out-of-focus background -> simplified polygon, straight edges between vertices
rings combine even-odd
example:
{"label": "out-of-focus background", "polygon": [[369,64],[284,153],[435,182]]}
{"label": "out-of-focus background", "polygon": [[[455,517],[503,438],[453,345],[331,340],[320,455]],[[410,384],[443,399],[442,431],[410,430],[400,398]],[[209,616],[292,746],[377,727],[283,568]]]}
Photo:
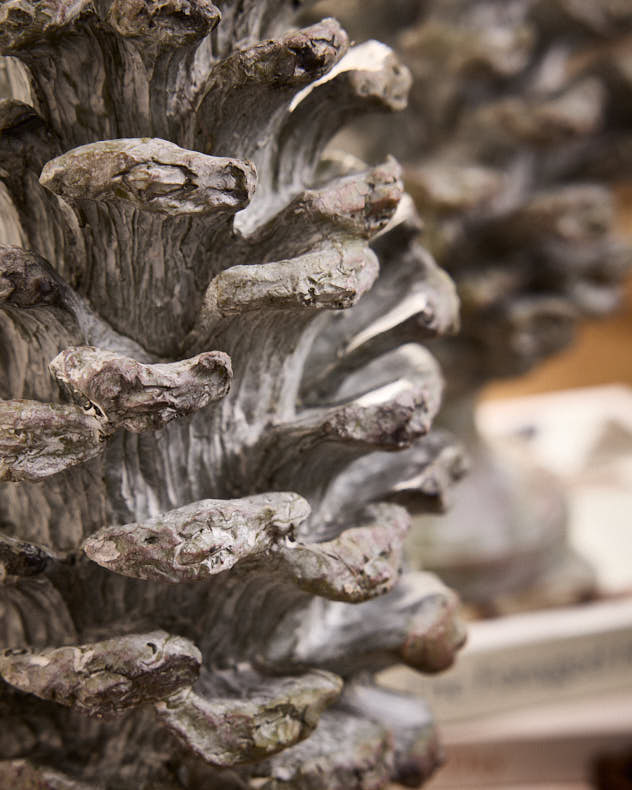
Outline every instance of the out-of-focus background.
{"label": "out-of-focus background", "polygon": [[[484,397],[490,400],[515,397],[574,388],[594,387],[621,384],[632,386],[632,280],[629,280],[625,288],[619,310],[607,319],[589,320],[579,326],[575,342],[569,349],[542,364],[527,375],[513,380],[494,383],[487,387]],[[632,239],[632,185],[620,185],[615,192],[618,204],[619,229]]]}
{"label": "out-of-focus background", "polygon": [[[580,324],[574,345],[523,377],[492,383],[485,388],[476,414],[481,433],[493,443],[512,445],[559,479],[568,501],[568,537],[571,545],[593,565],[597,586],[589,601],[543,609],[535,590],[532,608],[522,600],[520,612],[500,608],[490,619],[473,612],[469,643],[453,670],[430,681],[398,668],[385,674],[386,684],[425,695],[439,719],[445,749],[446,765],[427,786],[433,790],[480,788],[512,790],[624,790],[632,787],[632,281],[627,281],[619,309],[610,317]],[[623,186],[618,189],[620,227],[632,238],[632,188]]]}

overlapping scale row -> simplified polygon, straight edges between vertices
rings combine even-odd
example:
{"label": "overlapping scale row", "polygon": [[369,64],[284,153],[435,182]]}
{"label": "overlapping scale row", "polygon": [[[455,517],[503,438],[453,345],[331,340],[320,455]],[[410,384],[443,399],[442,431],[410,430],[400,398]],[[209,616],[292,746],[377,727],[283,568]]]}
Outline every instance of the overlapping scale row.
{"label": "overlapping scale row", "polygon": [[[390,694],[371,685],[371,672],[399,660],[430,673],[450,665],[464,638],[455,596],[431,576],[403,574],[403,546],[410,518],[403,504],[418,510],[439,508],[466,464],[458,444],[431,428],[443,387],[438,365],[418,342],[456,328],[458,307],[452,284],[414,239],[419,224],[404,197],[399,165],[390,158],[380,165],[321,158],[330,139],[352,116],[402,109],[411,78],[392,54],[367,65],[357,54],[347,61],[348,37],[331,18],[302,29],[290,28],[298,3],[281,0],[95,0],[91,2],[9,0],[0,7],[0,44],[11,94],[0,103],[0,181],[12,215],[3,220],[0,253],[0,397],[0,609],[5,613],[0,652],[0,778],[17,786],[136,788],[248,787],[251,782],[289,788],[380,787],[392,779],[425,780],[439,756],[428,712],[394,699],[388,714]],[[350,737],[345,760],[331,746],[344,732]]]}

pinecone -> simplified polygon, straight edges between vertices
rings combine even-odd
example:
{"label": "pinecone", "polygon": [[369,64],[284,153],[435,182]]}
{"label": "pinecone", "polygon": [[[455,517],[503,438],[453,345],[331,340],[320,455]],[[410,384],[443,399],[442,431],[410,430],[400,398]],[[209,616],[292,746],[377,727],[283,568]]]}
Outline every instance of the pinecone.
{"label": "pinecone", "polygon": [[[479,440],[473,422],[473,405],[481,386],[493,379],[523,373],[570,343],[582,317],[606,314],[617,305],[621,281],[630,266],[630,245],[618,233],[613,179],[629,178],[632,162],[632,8],[627,0],[397,0],[397,14],[386,0],[342,0],[335,7],[358,40],[377,33],[390,41],[414,75],[411,101],[393,131],[379,119],[366,121],[344,136],[344,142],[370,160],[387,147],[404,161],[405,182],[424,221],[424,242],[455,280],[462,306],[459,336],[429,343],[445,370],[448,387],[442,421],[463,436],[468,433],[473,473],[461,486],[448,519],[421,519],[414,533],[415,552],[426,567],[435,568],[467,598],[488,605],[497,596],[513,595],[537,584],[539,594],[524,598],[524,605],[568,602],[592,593],[593,581],[585,562],[567,549],[564,500],[552,481],[523,463],[498,456]],[[522,606],[517,599],[506,606]]]}
{"label": "pinecone", "polygon": [[[443,386],[436,362],[416,340],[455,329],[457,302],[451,281],[415,241],[418,225],[393,158],[371,169],[352,158],[322,159],[323,148],[344,123],[362,113],[402,109],[410,75],[391,55],[368,69],[344,58],[350,42],[333,19],[289,31],[297,0],[71,0],[9,0],[0,6],[0,47],[13,96],[0,102],[0,172],[3,184],[3,245],[0,249],[0,526],[0,677],[0,783],[3,787],[92,788],[242,788],[339,790],[382,788],[391,778],[415,786],[431,773],[440,756],[430,715],[420,703],[375,686],[372,674],[397,661],[431,673],[449,666],[464,638],[455,596],[429,573],[401,573],[409,503],[417,512],[434,507],[465,464],[451,437],[431,429]],[[382,275],[369,242],[378,235],[384,254]]]}

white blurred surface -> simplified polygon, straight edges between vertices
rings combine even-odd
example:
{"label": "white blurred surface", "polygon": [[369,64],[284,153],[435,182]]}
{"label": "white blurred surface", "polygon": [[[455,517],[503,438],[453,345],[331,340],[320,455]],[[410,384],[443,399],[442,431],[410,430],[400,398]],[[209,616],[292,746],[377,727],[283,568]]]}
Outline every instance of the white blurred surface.
{"label": "white blurred surface", "polygon": [[572,390],[512,399],[487,401],[478,406],[477,421],[481,432],[492,441],[517,445],[539,465],[555,474],[563,483],[568,493],[569,511],[569,536],[571,543],[594,564],[601,592],[612,594],[632,589],[632,389],[623,385]]}
{"label": "white blurred surface", "polygon": [[[593,563],[603,599],[596,603],[497,618],[472,624],[470,641],[454,669],[431,680],[408,677],[408,691],[422,694],[422,683],[446,684],[444,698],[434,700],[448,762],[426,786],[433,790],[588,790],[595,756],[620,752],[632,748],[632,388],[621,386],[609,386],[491,401],[481,404],[476,417],[480,430],[490,441],[522,450],[538,465],[556,475],[568,493],[570,543]],[[475,684],[477,664],[490,669],[489,677],[499,677],[499,688]],[[583,660],[582,669],[564,676],[563,668],[571,669],[575,659]],[[461,680],[452,684],[453,698],[448,697],[450,674],[461,672]],[[526,683],[504,683],[512,672]],[[407,682],[402,674],[394,684],[403,689]],[[550,664],[551,674],[547,679],[541,671]]]}

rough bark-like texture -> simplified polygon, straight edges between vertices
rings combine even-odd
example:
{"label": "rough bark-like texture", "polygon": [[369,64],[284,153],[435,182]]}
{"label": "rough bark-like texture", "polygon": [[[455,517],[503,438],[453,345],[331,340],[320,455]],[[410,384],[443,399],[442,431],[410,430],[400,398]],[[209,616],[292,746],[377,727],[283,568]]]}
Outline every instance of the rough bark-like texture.
{"label": "rough bark-like texture", "polygon": [[158,631],[121,637],[85,645],[37,650],[19,649],[6,649],[0,659],[0,674],[5,681],[17,688],[35,695],[95,715],[126,710],[144,703],[169,696],[180,688],[189,686],[196,680],[202,656],[192,643],[185,639]]}
{"label": "rough bark-like texture", "polygon": [[632,260],[629,244],[617,232],[613,183],[630,175],[632,163],[632,69],[632,19],[629,3],[595,0],[344,0],[317,3],[316,13],[335,7],[355,38],[386,37],[415,76],[409,105],[395,130],[376,119],[359,125],[343,139],[367,159],[392,150],[403,161],[405,182],[424,221],[422,240],[455,279],[462,306],[460,335],[429,343],[447,372],[446,407],[440,419],[453,430],[469,434],[473,473],[457,492],[448,519],[421,519],[414,531],[415,551],[424,567],[439,569],[465,596],[489,607],[494,597],[538,583],[538,578],[554,576],[559,594],[550,603],[566,603],[591,593],[592,580],[582,559],[570,557],[565,542],[564,502],[553,481],[512,458],[495,458],[476,436],[471,412],[478,390],[491,379],[521,374],[571,343],[577,323],[587,316],[606,314],[616,307],[621,282]]}
{"label": "rough bark-like texture", "polygon": [[[404,504],[418,511],[440,507],[450,486],[464,471],[462,451],[446,434],[430,430],[443,390],[438,365],[417,342],[457,326],[457,301],[452,283],[414,239],[418,223],[393,158],[371,169],[354,158],[322,158],[326,143],[349,119],[368,112],[402,110],[411,78],[394,57],[345,60],[349,38],[332,18],[300,30],[290,27],[299,2],[280,0],[120,0],[10,0],[0,5],[0,42],[6,98],[0,102],[0,175],[3,206],[0,255],[0,590],[0,784],[20,787],[150,789],[277,787],[323,790],[383,787],[391,778],[422,782],[440,758],[426,709],[373,686],[373,672],[400,660],[429,673],[449,666],[464,638],[455,596],[430,575],[403,573],[403,544],[410,522]],[[379,235],[387,255],[377,255],[368,245]]]}

